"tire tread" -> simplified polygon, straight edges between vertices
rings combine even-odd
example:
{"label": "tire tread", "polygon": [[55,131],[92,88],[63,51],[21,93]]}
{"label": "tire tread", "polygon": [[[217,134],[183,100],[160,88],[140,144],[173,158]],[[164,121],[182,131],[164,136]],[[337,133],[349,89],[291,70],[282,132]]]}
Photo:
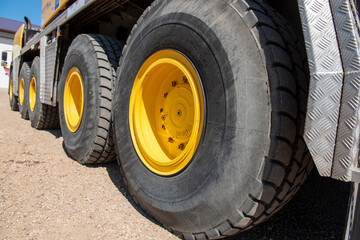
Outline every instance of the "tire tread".
{"label": "tire tread", "polygon": [[112,122],[111,111],[112,104],[113,84],[114,80],[116,77],[116,72],[119,65],[119,59],[122,52],[123,44],[115,39],[103,35],[95,34],[90,34],[86,35],[93,44],[98,63],[98,70],[100,75],[99,84],[100,89],[99,91],[101,95],[100,99],[99,114],[100,112],[96,136],[91,147],[92,149],[86,159],[79,160],[82,164],[87,164],[104,163],[114,161],[116,156],[115,150],[113,142],[111,122]]}
{"label": "tire tread", "polygon": [[[253,213],[244,213],[244,216],[252,219],[253,222],[243,227],[239,226],[239,230],[243,231],[253,227],[271,216],[282,208],[292,197],[298,190],[300,186],[305,180],[312,168],[312,162],[309,155],[302,137],[303,131],[304,118],[306,109],[307,77],[306,55],[300,41],[293,36],[296,36],[284,19],[269,6],[255,0],[238,0],[239,6],[249,6],[244,9],[249,19],[257,19],[256,23],[251,22],[254,35],[259,31],[263,34],[265,39],[261,43],[266,56],[275,56],[271,61],[268,71],[270,79],[273,74],[287,74],[286,79],[293,79],[295,82],[270,82],[270,91],[281,91],[282,100],[271,98],[272,110],[272,141],[273,153],[269,153],[273,158],[266,158],[264,170],[266,170],[262,177],[262,183],[264,187],[263,193],[259,197],[255,197],[249,194],[248,201],[252,201],[252,205],[261,209],[261,213],[257,210]],[[289,149],[292,149],[291,158],[288,157],[289,151],[284,151],[283,155],[274,150],[278,144],[287,145]],[[287,129],[284,124],[288,126],[295,124],[296,130],[295,136],[289,135],[281,129]],[[297,109],[291,109],[290,106],[294,106],[294,101],[297,101]],[[284,179],[278,178],[277,174],[284,174]],[[280,102],[274,107],[274,100]],[[236,226],[238,223],[231,223]],[[272,191],[264,189],[272,189]]]}

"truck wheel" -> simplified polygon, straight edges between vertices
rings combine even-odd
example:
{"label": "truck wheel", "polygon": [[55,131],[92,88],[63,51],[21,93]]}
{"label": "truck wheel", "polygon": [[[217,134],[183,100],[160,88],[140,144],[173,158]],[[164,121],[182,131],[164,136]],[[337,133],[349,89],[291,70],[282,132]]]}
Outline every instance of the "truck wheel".
{"label": "truck wheel", "polygon": [[29,85],[29,98],[28,107],[29,117],[31,122],[31,126],[37,129],[53,129],[59,127],[58,109],[59,108],[47,105],[41,103],[40,98],[40,59],[41,58],[37,57],[33,60],[30,72],[31,79]]}
{"label": "truck wheel", "polygon": [[9,84],[8,92],[9,96],[9,101],[10,107],[12,111],[18,111],[19,109],[18,104],[18,100],[17,96],[14,95],[13,90],[13,74],[12,69],[10,73]]}
{"label": "truck wheel", "polygon": [[187,1],[167,0],[154,2],[145,12],[133,29],[122,56],[115,86],[113,123],[115,141],[119,162],[130,192],[137,203],[172,232],[185,239],[209,239],[225,237],[250,228],[263,221],[283,206],[298,189],[313,165],[302,138],[306,100],[307,79],[300,53],[296,46],[296,40],[283,19],[268,6],[263,3],[245,0],[233,1],[219,1],[191,0]]}
{"label": "truck wheel", "polygon": [[24,62],[20,71],[19,80],[19,110],[22,118],[28,120],[29,120],[28,103],[29,84],[30,74],[31,62]]}
{"label": "truck wheel", "polygon": [[61,80],[59,84],[59,102],[60,124],[65,146],[67,151],[74,159],[83,164],[105,162],[114,160],[115,156],[113,145],[111,129],[112,90],[118,64],[122,49],[122,44],[116,40],[100,35],[88,35],[82,34],[74,39],[68,51],[62,72]]}

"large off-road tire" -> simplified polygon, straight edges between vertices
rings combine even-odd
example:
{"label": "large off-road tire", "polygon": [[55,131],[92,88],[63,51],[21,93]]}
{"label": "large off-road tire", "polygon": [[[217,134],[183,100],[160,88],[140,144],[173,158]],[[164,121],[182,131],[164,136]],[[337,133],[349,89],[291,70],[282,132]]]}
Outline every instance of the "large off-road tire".
{"label": "large off-road tire", "polygon": [[12,111],[17,111],[19,110],[18,101],[18,97],[14,95],[13,88],[13,74],[12,70],[10,71],[9,82],[8,93],[9,97],[9,101],[10,107]]}
{"label": "large off-road tire", "polygon": [[23,119],[29,120],[28,103],[29,91],[30,71],[31,66],[31,62],[24,62],[20,71],[19,80],[19,111]]}
{"label": "large off-road tire", "polygon": [[29,86],[28,101],[27,105],[28,105],[29,118],[31,122],[31,126],[37,129],[54,129],[59,127],[58,108],[41,103],[40,98],[40,58],[36,56],[34,60],[33,60],[30,72],[30,79]]}
{"label": "large off-road tire", "polygon": [[59,86],[59,102],[60,124],[65,146],[67,151],[74,159],[83,164],[96,163],[111,161],[115,159],[115,151],[113,147],[111,124],[112,95],[113,83],[116,76],[116,72],[123,45],[118,41],[105,36],[97,35],[88,35],[82,34],[74,39],[68,51],[65,61]]}
{"label": "large off-road tire", "polygon": [[298,49],[296,38],[282,18],[266,4],[249,0],[227,1],[190,0],[186,1],[167,0],[155,2],[147,9],[134,28],[123,52],[115,86],[113,123],[116,148],[123,173],[131,194],[139,205],[177,235],[186,239],[212,239],[232,235],[255,226],[280,209],[295,193],[310,171],[312,163],[302,137],[307,93],[307,76],[302,58],[303,46]]}

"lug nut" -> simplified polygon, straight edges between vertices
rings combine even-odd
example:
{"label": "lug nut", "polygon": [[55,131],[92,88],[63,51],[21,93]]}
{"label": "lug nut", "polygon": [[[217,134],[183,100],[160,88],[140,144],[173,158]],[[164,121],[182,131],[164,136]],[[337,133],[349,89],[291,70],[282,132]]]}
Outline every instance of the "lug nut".
{"label": "lug nut", "polygon": [[188,83],[188,81],[187,77],[184,76],[183,78],[183,82],[186,83]]}
{"label": "lug nut", "polygon": [[162,129],[165,130],[166,130],[165,125],[162,125]]}
{"label": "lug nut", "polygon": [[175,87],[177,85],[177,81],[173,81],[172,83],[172,87]]}
{"label": "lug nut", "polygon": [[182,142],[178,147],[179,150],[184,150],[185,146]]}
{"label": "lug nut", "polygon": [[163,112],[163,108],[161,108],[160,111],[161,114]]}
{"label": "lug nut", "polygon": [[171,138],[168,138],[168,142],[173,143],[174,142],[173,138],[169,137]]}
{"label": "lug nut", "polygon": [[165,99],[168,95],[168,93],[164,93],[164,97]]}
{"label": "lug nut", "polygon": [[161,118],[164,122],[166,118],[166,116],[164,115],[162,115]]}

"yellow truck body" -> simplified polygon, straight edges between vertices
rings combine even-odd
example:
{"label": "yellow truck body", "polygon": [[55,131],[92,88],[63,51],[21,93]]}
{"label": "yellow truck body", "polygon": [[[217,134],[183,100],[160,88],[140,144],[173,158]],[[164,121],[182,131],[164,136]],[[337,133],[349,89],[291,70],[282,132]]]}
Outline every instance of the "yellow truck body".
{"label": "yellow truck body", "polygon": [[14,59],[20,55],[20,52],[22,48],[23,44],[23,36],[24,32],[25,24],[21,24],[23,25],[19,28],[14,37],[13,48],[13,53],[12,58]]}
{"label": "yellow truck body", "polygon": [[66,8],[66,3],[70,1],[68,0],[43,0],[42,3],[42,7],[41,24],[41,28],[43,28],[44,29],[48,24],[59,12],[60,11]]}

